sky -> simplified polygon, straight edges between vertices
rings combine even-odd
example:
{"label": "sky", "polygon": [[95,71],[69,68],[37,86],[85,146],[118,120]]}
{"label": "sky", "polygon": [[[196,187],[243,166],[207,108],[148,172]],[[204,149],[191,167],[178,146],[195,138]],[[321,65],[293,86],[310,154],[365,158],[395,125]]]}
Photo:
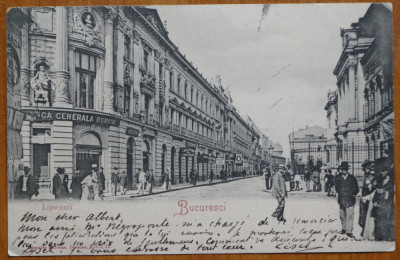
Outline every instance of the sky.
{"label": "sky", "polygon": [[340,28],[347,28],[365,14],[370,4],[283,4],[271,6],[258,31],[263,5],[207,5],[185,6],[155,6],[162,21],[166,21],[170,39],[178,46],[180,50],[209,81],[216,75],[220,75],[224,88],[229,88],[235,108],[243,115],[249,115],[260,130],[272,140],[281,144],[284,150],[284,155],[288,157],[290,153],[288,135],[294,130],[316,125],[326,128],[328,124],[324,107],[327,101],[327,91],[336,89],[336,81],[333,71],[341,53],[342,47]]}

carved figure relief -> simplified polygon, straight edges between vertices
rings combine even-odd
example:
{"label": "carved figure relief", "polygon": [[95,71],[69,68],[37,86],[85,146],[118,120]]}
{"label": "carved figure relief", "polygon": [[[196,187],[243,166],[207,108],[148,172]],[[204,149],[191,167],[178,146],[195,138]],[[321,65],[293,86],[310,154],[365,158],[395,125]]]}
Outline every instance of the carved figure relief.
{"label": "carved figure relief", "polygon": [[73,32],[80,36],[81,39],[85,40],[85,44],[90,47],[94,46],[95,42],[101,42],[102,36],[102,27],[101,23],[97,21],[97,16],[91,11],[87,8],[83,8],[75,7],[73,14],[73,21],[74,23],[73,28]]}
{"label": "carved figure relief", "polygon": [[51,93],[52,81],[47,71],[48,71],[48,67],[45,63],[41,63],[37,65],[38,69],[36,71],[35,69],[35,74],[31,81],[31,87],[33,91],[34,98],[34,102],[43,101],[45,101],[47,105],[49,105],[51,101]]}
{"label": "carved figure relief", "polygon": [[133,66],[127,63],[124,63],[124,82],[131,85],[132,83],[133,85]]}

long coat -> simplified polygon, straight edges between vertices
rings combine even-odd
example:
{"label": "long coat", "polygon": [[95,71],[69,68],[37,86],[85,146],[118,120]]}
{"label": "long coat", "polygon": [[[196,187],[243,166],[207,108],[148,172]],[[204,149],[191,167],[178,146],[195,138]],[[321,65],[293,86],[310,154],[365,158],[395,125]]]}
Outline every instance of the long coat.
{"label": "long coat", "polygon": [[347,178],[345,179],[342,175],[337,178],[335,183],[337,194],[338,192],[338,202],[341,208],[342,207],[350,207],[354,205],[356,201],[356,196],[359,191],[358,183],[356,179],[353,175],[347,174]]}
{"label": "long coat", "polygon": [[[30,174],[29,173],[26,185],[27,190],[26,193],[30,196],[39,194],[38,189],[38,187],[36,183],[35,177]],[[18,178],[16,188],[17,197],[22,194],[23,182],[23,175]]]}
{"label": "long coat", "polygon": [[284,198],[287,194],[285,182],[285,180],[281,173],[278,172],[273,175],[272,194],[275,198],[279,199]]}
{"label": "long coat", "polygon": [[61,198],[63,198],[67,196],[67,192],[66,192],[64,183],[62,177],[58,174],[56,174],[53,178],[53,194],[54,194],[56,199]]}

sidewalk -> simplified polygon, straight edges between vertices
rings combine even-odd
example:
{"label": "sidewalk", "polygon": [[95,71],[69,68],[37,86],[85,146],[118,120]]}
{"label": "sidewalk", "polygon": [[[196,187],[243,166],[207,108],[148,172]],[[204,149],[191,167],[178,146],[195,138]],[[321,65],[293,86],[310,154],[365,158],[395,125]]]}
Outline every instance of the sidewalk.
{"label": "sidewalk", "polygon": [[[119,191],[116,196],[110,193],[106,193],[103,198],[104,200],[123,199],[138,197],[150,196],[152,195],[181,190],[186,189],[199,187],[203,186],[214,185],[223,183],[224,182],[220,179],[215,179],[217,180],[213,180],[212,184],[209,184],[209,180],[205,181],[198,181],[196,185],[197,186],[194,186],[189,183],[183,182],[185,183],[180,183],[173,185],[171,185],[171,189],[169,190],[164,190],[160,188],[162,187],[154,187],[153,189],[153,193],[151,194],[148,193],[148,189],[146,189],[145,194],[138,194],[138,190],[128,190],[125,195],[121,195]],[[228,178],[227,181],[228,182],[239,180],[256,177],[260,177],[257,175],[249,175],[251,176],[242,177]]]}

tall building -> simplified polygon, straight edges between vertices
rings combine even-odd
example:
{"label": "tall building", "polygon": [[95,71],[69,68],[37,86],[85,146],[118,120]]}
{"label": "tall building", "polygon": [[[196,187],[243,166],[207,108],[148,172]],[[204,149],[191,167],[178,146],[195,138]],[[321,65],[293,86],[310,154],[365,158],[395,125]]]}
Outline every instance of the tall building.
{"label": "tall building", "polygon": [[260,144],[261,148],[261,159],[262,169],[267,164],[272,167],[274,166],[281,165],[285,165],[286,163],[286,158],[282,155],[283,153],[283,149],[281,145],[277,142],[275,142],[268,138],[265,134],[261,134]]}
{"label": "tall building", "polygon": [[336,132],[330,134],[330,140],[334,136],[336,144],[330,146],[337,151],[333,153],[335,162],[348,161],[351,165],[351,170],[361,181],[362,177],[361,165],[364,160],[368,159],[372,161],[385,156],[393,156],[394,134],[393,97],[393,66],[392,11],[391,6],[384,4],[371,4],[365,15],[346,29],[341,29],[342,45],[342,52],[333,73],[337,78],[337,89],[334,94],[330,92],[328,96],[328,102],[325,107],[330,125],[335,120]]}
{"label": "tall building", "polygon": [[[106,193],[111,189],[111,172],[114,167],[127,172],[129,188],[136,189],[135,174],[140,170],[154,169],[157,185],[161,183],[161,176],[167,167],[171,169],[171,183],[188,182],[190,169],[196,169],[203,180],[211,169],[218,172],[223,166],[227,168],[235,158],[236,150],[246,155],[249,165],[256,165],[252,144],[257,141],[257,134],[235,111],[229,94],[223,87],[220,80],[215,84],[209,83],[185,56],[178,49],[170,39],[167,29],[155,9],[136,6],[95,6],[91,7],[77,6],[73,7],[36,7],[23,9],[27,18],[16,20],[17,7],[8,13],[9,36],[7,46],[10,59],[8,80],[19,87],[21,109],[25,115],[22,125],[22,162],[32,168],[32,172],[39,182],[41,198],[46,197],[51,198],[50,189],[53,175],[58,167],[65,168],[67,175],[76,170],[86,173],[94,166],[98,168],[103,167],[106,175]],[[243,132],[240,150],[232,137],[235,133],[232,126],[233,120],[240,123]],[[227,158],[222,165],[216,163],[218,157]]]}

